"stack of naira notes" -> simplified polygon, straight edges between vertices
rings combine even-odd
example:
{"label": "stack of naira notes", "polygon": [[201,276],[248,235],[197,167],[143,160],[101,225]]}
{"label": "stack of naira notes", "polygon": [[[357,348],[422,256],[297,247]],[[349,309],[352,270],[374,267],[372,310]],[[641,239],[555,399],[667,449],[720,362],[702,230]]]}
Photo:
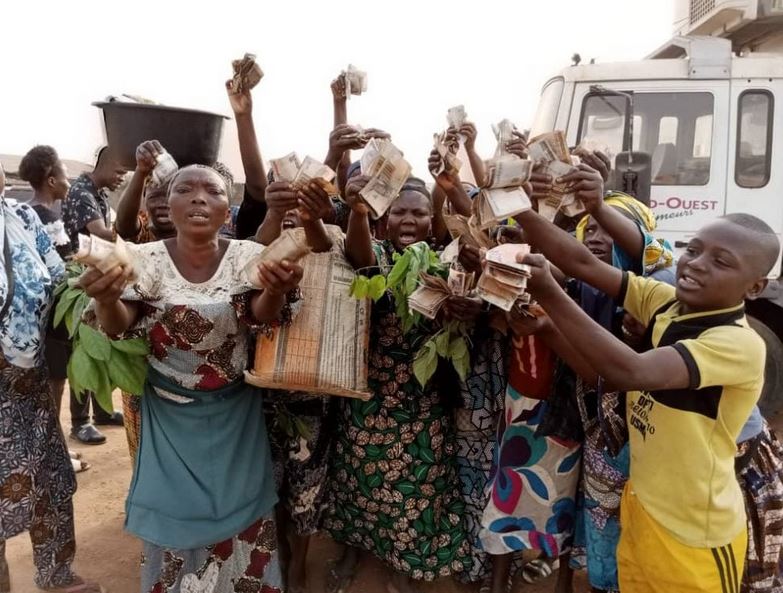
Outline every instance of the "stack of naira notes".
{"label": "stack of naira notes", "polygon": [[465,271],[455,262],[450,268],[447,280],[440,277],[423,273],[420,278],[421,284],[408,298],[409,310],[418,312],[428,319],[435,319],[442,306],[450,296],[468,296],[472,291],[475,280],[474,273]]}
{"label": "stack of naira notes", "polygon": [[530,247],[526,244],[512,244],[508,243],[496,246],[486,252],[486,265],[477,285],[477,294],[485,301],[507,312],[519,301],[523,306],[531,303],[530,294],[526,292],[527,282],[531,275],[530,267],[526,264],[517,263],[518,256],[523,256],[530,253]]}
{"label": "stack of naira notes", "polygon": [[483,229],[489,228],[531,208],[531,202],[522,185],[529,180],[533,167],[531,161],[507,152],[505,147],[513,136],[515,128],[509,120],[504,120],[493,127],[498,142],[495,157],[485,162],[486,176],[478,197],[474,202],[473,208],[478,226]]}
{"label": "stack of naira notes", "polygon": [[547,174],[553,179],[552,187],[546,198],[538,201],[538,213],[552,222],[559,211],[569,217],[582,216],[585,212],[583,204],[576,198],[572,185],[557,181],[561,178],[574,171],[580,162],[579,158],[569,152],[564,133],[560,131],[554,131],[533,138],[528,145],[529,157],[533,161],[536,172]]}

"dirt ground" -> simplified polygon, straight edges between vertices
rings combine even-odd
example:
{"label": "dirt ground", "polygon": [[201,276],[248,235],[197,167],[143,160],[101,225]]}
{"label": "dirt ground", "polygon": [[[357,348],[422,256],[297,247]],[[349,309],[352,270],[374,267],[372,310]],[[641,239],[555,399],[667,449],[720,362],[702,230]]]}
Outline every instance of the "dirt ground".
{"label": "dirt ground", "polygon": [[[75,568],[82,577],[100,582],[109,593],[139,593],[139,541],[123,532],[124,502],[131,475],[131,470],[124,428],[106,428],[107,443],[99,446],[81,445],[69,440],[69,448],[81,452],[92,468],[78,475],[78,490],[74,498],[75,508],[77,544]],[[30,539],[24,534],[9,540],[7,547],[7,558],[11,569],[12,593],[35,593]],[[319,536],[309,555],[310,593],[323,593],[326,560],[339,556],[339,549],[328,537]],[[381,563],[369,558],[363,564],[351,591],[355,593],[384,593],[387,573]],[[478,587],[463,586],[447,579],[437,583],[420,586],[422,593],[474,593]],[[555,581],[551,578],[533,586],[517,583],[515,593],[552,593]],[[588,591],[584,575],[576,574],[574,593],[583,593]],[[783,427],[783,416],[778,416],[774,424],[779,433]],[[69,419],[66,411],[62,419],[64,426],[69,426]],[[120,410],[120,402],[117,396],[115,406]]]}

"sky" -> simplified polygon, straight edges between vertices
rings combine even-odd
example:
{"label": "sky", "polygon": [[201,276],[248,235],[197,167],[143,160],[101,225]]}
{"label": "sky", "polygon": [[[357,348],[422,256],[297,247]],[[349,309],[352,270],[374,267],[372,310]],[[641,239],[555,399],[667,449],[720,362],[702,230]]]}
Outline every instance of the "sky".
{"label": "sky", "polygon": [[[223,83],[231,74],[231,60],[254,52],[266,76],[253,91],[254,117],[264,159],[276,158],[293,151],[323,160],[332,124],[331,80],[351,62],[369,74],[369,92],[348,102],[349,122],[388,131],[420,177],[426,174],[426,159],[432,144],[432,134],[445,128],[447,108],[464,103],[469,119],[478,124],[478,151],[489,156],[495,147],[490,125],[506,117],[524,129],[533,120],[542,84],[571,63],[571,55],[578,51],[585,63],[638,60],[666,42],[672,34],[676,0],[473,0],[398,0],[391,2],[302,0],[285,2],[146,0],[119,3],[108,0],[4,1],[0,23],[1,96],[0,103],[0,153],[22,154],[37,143],[54,145],[61,157],[91,162],[95,148],[104,141],[100,112],[91,102],[124,93],[140,95],[170,105],[231,114]],[[222,158],[240,180],[242,175],[233,120],[225,123]]]}

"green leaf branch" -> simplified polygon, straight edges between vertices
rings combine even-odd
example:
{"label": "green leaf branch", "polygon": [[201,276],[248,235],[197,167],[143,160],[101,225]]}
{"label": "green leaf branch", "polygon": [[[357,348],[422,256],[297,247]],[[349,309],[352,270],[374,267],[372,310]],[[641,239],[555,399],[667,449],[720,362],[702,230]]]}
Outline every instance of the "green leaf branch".
{"label": "green leaf branch", "polygon": [[[447,278],[449,267],[441,262],[436,252],[423,242],[418,242],[408,247],[401,253],[394,253],[393,264],[386,274],[382,273],[369,277],[357,274],[351,286],[351,294],[356,298],[371,298],[375,303],[388,291],[393,299],[396,314],[401,320],[403,332],[407,334],[413,329],[423,327],[424,317],[408,308],[408,298],[419,286],[422,272]],[[440,359],[449,360],[462,381],[466,378],[470,366],[468,325],[462,322],[450,321],[425,340],[414,357],[413,372],[420,385],[425,386],[434,374]]]}
{"label": "green leaf branch", "polygon": [[55,290],[56,303],[53,324],[59,326],[64,323],[72,341],[72,352],[67,369],[70,388],[81,402],[86,392],[93,392],[98,403],[105,411],[113,411],[112,392],[117,388],[135,395],[142,395],[147,372],[147,358],[149,346],[145,338],[111,339],[82,320],[90,299],[76,282],[85,267],[71,262],[66,268],[66,278]]}

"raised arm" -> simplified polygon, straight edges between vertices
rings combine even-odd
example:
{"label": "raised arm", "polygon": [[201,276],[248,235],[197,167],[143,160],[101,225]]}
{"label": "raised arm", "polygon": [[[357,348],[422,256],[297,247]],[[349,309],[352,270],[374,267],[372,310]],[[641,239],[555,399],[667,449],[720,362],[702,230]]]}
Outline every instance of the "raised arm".
{"label": "raised arm", "polygon": [[486,174],[483,160],[476,151],[475,147],[475,143],[477,135],[477,130],[475,125],[470,122],[465,122],[458,132],[462,136],[465,138],[465,149],[468,156],[470,166],[477,185],[480,186],[484,185]]}
{"label": "raised arm", "polygon": [[262,157],[254,125],[252,114],[253,104],[250,90],[245,90],[241,93],[234,90],[232,80],[228,80],[225,84],[231,106],[234,113],[237,128],[240,152],[245,176],[245,182],[248,193],[253,199],[260,202],[264,201],[267,179]]}
{"label": "raised arm", "polygon": [[[579,279],[614,298],[620,294],[622,278],[622,271],[600,261],[579,241],[530,209],[515,217],[524,230],[527,240],[539,250],[543,255],[568,276]],[[582,189],[577,192],[577,198],[587,201],[586,194],[593,193],[603,197],[603,183],[599,174],[592,169],[588,179],[582,179]],[[583,176],[587,172],[582,171]]]}
{"label": "raised arm", "polygon": [[589,317],[557,284],[549,271],[545,258],[539,254],[524,256],[523,262],[531,265],[532,277],[527,285],[529,290],[573,348],[599,376],[616,390],[659,390],[682,389],[690,387],[690,375],[683,357],[672,347],[656,348],[640,354],[618,339]]}
{"label": "raised arm", "polygon": [[614,208],[605,204],[603,192],[599,193],[590,190],[594,183],[596,173],[606,182],[611,168],[611,164],[608,158],[602,153],[582,150],[578,152],[583,162],[576,171],[562,178],[565,183],[573,183],[586,210],[612,238],[615,243],[630,257],[637,261],[642,257],[642,251],[644,247],[644,238],[637,224]]}
{"label": "raised arm", "polygon": [[436,177],[435,172],[441,165],[442,158],[436,149],[433,149],[428,160],[428,167],[436,182],[437,186],[447,197],[454,213],[460,214],[469,217],[471,213],[471,201],[461,183],[458,172],[446,169]]}
{"label": "raised arm", "polygon": [[124,239],[136,238],[140,232],[139,221],[139,213],[141,208],[144,186],[147,179],[157,163],[157,156],[165,151],[157,140],[149,140],[139,145],[136,150],[136,168],[118,203],[114,226],[118,235]]}
{"label": "raised arm", "polygon": [[[333,127],[335,130],[347,124],[348,120],[347,109],[347,99],[345,79],[341,73],[337,78],[332,81],[331,86],[333,101]],[[330,135],[330,155],[325,162],[337,173],[337,185],[341,193],[344,193],[347,180],[347,172],[350,166],[350,149],[343,150],[339,155],[331,155],[332,151],[332,139]],[[335,164],[329,164],[328,160],[333,160]]]}
{"label": "raised arm", "polygon": [[268,208],[266,216],[258,229],[255,237],[256,241],[264,245],[270,245],[280,234],[283,220],[287,211],[298,208],[298,202],[297,193],[293,186],[288,182],[283,181],[281,182],[273,182],[266,187],[266,201]]}
{"label": "raised arm", "polygon": [[319,180],[315,179],[300,189],[298,193],[300,215],[305,232],[307,241],[315,253],[321,253],[330,251],[333,245],[333,241],[327,232],[323,222],[324,218],[332,215],[334,209],[328,193]]}
{"label": "raised arm", "polygon": [[351,208],[346,235],[345,246],[346,258],[356,270],[376,265],[376,258],[372,246],[372,234],[369,221],[369,209],[361,200],[359,193],[369,180],[367,176],[358,176],[351,179],[346,187],[345,194],[346,201]]}
{"label": "raised arm", "polygon": [[[341,180],[345,180],[350,163],[350,149],[362,149],[365,146],[360,137],[359,131],[356,127],[346,124],[340,124],[334,128],[330,134],[328,151],[323,163],[337,172],[338,186]],[[344,192],[344,183],[340,190]]]}
{"label": "raised arm", "polygon": [[593,369],[572,345],[547,315],[542,311],[539,315],[532,317],[521,313],[514,307],[509,315],[509,325],[513,333],[518,336],[535,334],[540,337],[572,370],[583,378],[590,385],[597,385],[598,376]]}

